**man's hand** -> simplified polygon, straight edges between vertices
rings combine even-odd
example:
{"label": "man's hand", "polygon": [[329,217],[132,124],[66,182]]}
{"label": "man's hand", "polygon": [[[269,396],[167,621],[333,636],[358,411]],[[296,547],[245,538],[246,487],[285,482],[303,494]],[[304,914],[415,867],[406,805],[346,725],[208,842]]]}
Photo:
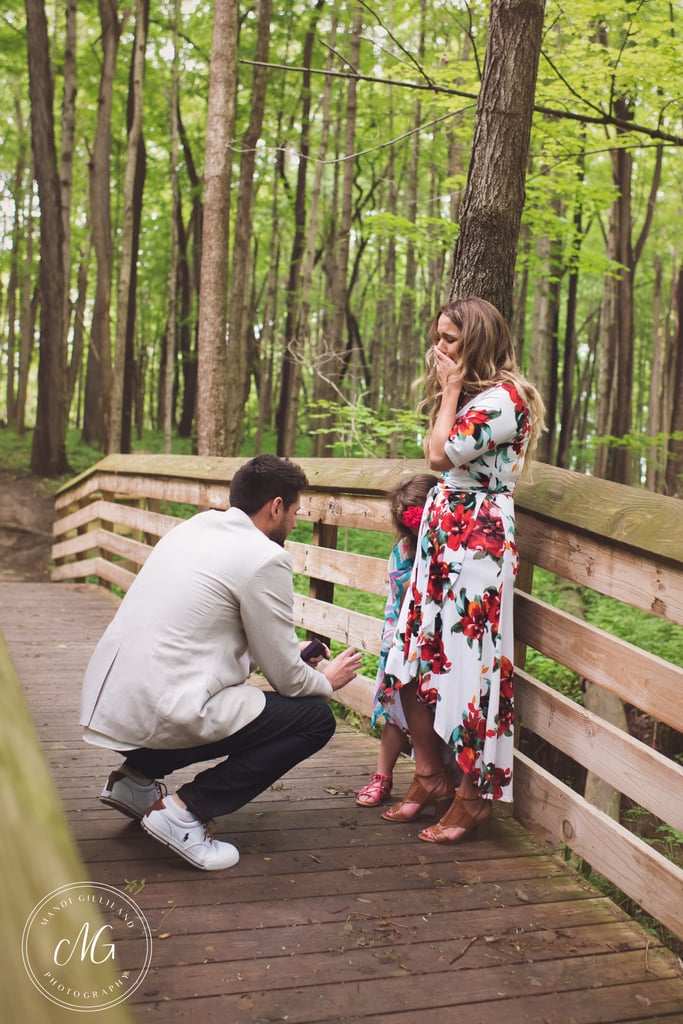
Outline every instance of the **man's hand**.
{"label": "man's hand", "polygon": [[330,683],[334,691],[339,690],[356,677],[361,665],[363,655],[351,647],[342,652],[326,665],[322,672]]}

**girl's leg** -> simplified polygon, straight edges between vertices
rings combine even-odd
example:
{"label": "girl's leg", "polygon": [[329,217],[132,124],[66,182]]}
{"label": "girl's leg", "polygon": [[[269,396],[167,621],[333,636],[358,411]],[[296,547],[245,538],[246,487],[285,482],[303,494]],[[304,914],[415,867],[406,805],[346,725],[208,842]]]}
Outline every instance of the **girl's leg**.
{"label": "girl's leg", "polygon": [[406,735],[400,728],[392,723],[386,722],[381,735],[377,766],[377,772],[384,776],[391,776],[399,755],[406,749]]}

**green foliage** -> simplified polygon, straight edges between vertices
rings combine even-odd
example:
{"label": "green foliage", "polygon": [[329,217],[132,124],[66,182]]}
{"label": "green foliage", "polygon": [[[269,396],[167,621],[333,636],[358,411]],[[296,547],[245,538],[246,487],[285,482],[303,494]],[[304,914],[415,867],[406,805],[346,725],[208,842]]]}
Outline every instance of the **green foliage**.
{"label": "green foliage", "polygon": [[[376,458],[391,457],[416,459],[422,457],[422,420],[410,409],[394,409],[390,418],[385,420],[361,401],[343,403],[320,400],[309,404],[307,412],[313,424],[333,414],[336,420],[338,436],[335,447],[335,456]],[[313,435],[325,432],[325,428],[312,427],[309,432]]]}

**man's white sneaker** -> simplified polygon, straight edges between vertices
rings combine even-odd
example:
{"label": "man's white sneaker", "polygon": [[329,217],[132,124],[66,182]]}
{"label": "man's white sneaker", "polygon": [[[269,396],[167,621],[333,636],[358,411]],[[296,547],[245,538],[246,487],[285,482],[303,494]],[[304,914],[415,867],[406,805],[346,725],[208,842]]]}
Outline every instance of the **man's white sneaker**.
{"label": "man's white sneaker", "polygon": [[100,797],[100,801],[128,816],[136,820],[141,820],[146,810],[165,794],[165,787],[157,781],[152,781],[147,784],[142,784],[120,771],[112,771]]}
{"label": "man's white sneaker", "polygon": [[146,832],[177,853],[191,864],[203,870],[220,870],[234,866],[239,861],[239,851],[231,844],[213,839],[207,826],[194,817],[191,821],[183,821],[173,813],[172,802],[160,799],[147,810],[141,821],[141,825]]}

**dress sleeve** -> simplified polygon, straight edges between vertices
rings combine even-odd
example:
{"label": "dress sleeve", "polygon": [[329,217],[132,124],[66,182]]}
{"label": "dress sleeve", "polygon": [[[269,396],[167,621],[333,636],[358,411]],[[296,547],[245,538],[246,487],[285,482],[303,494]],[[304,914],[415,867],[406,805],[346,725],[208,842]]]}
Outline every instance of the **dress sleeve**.
{"label": "dress sleeve", "polygon": [[458,467],[477,459],[488,451],[507,445],[520,446],[528,430],[528,414],[526,405],[512,384],[496,386],[482,393],[473,400],[458,414],[445,447],[445,453],[454,466]]}

